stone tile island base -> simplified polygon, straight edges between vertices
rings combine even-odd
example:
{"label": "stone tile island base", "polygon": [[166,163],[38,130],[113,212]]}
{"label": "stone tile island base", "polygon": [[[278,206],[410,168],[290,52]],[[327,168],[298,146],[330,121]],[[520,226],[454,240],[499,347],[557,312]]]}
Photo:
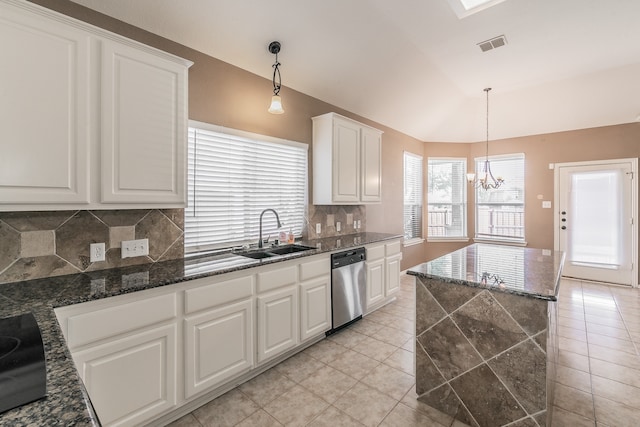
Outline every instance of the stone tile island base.
{"label": "stone tile island base", "polygon": [[472,426],[551,426],[553,388],[557,358],[556,302],[552,301],[458,284],[432,278],[416,277],[416,389],[418,400]]}

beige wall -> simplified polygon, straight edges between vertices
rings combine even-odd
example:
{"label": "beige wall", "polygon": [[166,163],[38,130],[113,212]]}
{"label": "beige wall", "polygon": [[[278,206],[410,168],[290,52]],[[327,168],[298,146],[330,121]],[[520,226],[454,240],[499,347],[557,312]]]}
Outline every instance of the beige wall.
{"label": "beige wall", "polygon": [[[402,233],[402,197],[403,193],[402,154],[404,149],[427,158],[431,156],[466,156],[470,167],[474,158],[484,154],[484,144],[463,144],[425,143],[295,91],[287,88],[286,43],[281,56],[284,88],[281,93],[286,113],[278,117],[266,112],[271,92],[270,81],[178,44],[90,10],[66,0],[33,0],[31,1],[193,61],[194,65],[190,70],[190,118],[229,127],[275,136],[311,144],[311,117],[331,111],[335,111],[383,130],[383,204],[367,206],[367,231]],[[545,200],[553,200],[553,172],[547,168],[549,163],[632,157],[640,157],[640,123],[500,140],[490,142],[490,154],[524,152],[526,157],[526,237],[531,247],[549,248],[553,247],[553,209],[542,209],[538,195],[543,195]],[[402,267],[406,268],[458,248],[465,244],[426,243],[405,249]],[[473,194],[469,196],[469,236],[474,234],[473,205]],[[265,63],[265,69],[270,69],[271,63]]]}

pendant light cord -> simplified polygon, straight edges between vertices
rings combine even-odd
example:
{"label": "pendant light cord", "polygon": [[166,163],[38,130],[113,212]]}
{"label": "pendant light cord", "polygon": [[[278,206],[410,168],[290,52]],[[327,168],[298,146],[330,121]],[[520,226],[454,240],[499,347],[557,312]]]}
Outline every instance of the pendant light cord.
{"label": "pendant light cord", "polygon": [[488,154],[489,134],[489,92],[492,88],[485,88],[484,90],[486,93],[486,159],[488,162]]}

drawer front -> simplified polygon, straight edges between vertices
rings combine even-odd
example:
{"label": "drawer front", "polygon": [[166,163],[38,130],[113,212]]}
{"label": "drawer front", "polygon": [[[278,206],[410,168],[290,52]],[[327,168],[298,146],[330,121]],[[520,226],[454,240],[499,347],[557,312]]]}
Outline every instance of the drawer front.
{"label": "drawer front", "polygon": [[70,316],[68,320],[68,345],[72,349],[97,341],[175,318],[177,314],[177,301],[175,292],[143,300],[121,304],[81,314]]}
{"label": "drawer front", "polygon": [[394,241],[396,242],[388,243],[386,245],[386,255],[387,257],[393,255],[400,253],[401,253],[401,246],[400,241]]}
{"label": "drawer front", "polygon": [[305,262],[300,264],[300,281],[305,281],[317,277],[330,274],[331,267],[330,262],[330,256],[322,256],[317,259],[312,260],[314,261]]}
{"label": "drawer front", "polygon": [[253,276],[248,276],[203,286],[185,291],[185,313],[191,313],[248,297],[252,295]]}
{"label": "drawer front", "polygon": [[260,293],[279,288],[284,286],[296,284],[297,282],[297,265],[287,267],[263,272],[257,274],[257,291]]}
{"label": "drawer front", "polygon": [[382,244],[381,245],[373,246],[367,246],[366,248],[367,256],[367,260],[369,261],[384,258],[385,254],[385,246],[386,245]]}

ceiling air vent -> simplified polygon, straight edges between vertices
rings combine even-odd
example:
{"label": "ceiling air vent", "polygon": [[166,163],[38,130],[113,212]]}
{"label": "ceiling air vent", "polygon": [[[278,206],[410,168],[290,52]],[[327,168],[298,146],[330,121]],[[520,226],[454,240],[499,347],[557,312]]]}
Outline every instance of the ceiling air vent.
{"label": "ceiling air vent", "polygon": [[494,38],[481,42],[477,44],[483,52],[484,52],[503,46],[507,44],[506,38],[503,34]]}

